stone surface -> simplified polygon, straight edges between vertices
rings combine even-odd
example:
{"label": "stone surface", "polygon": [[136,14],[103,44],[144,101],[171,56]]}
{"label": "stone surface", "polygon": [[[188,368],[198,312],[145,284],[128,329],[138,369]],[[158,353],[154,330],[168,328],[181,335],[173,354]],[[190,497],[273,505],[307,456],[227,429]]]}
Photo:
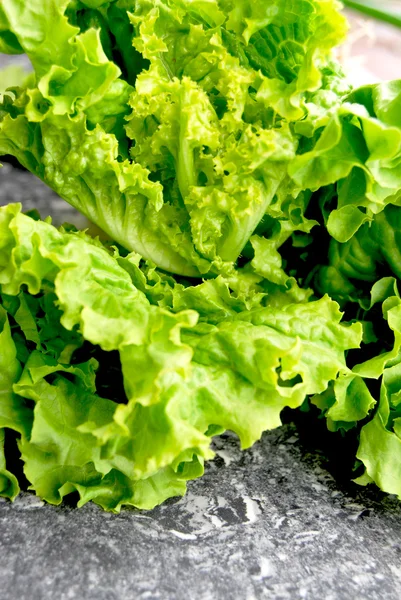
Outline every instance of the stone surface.
{"label": "stone surface", "polygon": [[0,504],[0,595],[3,600],[157,600],[207,600],[225,598],[229,600],[275,599],[280,600],[365,600],[398,600],[401,595],[401,509],[398,500],[352,485],[342,488],[324,467],[324,459],[317,453],[309,453],[298,438],[297,430],[290,424],[269,433],[252,450],[241,453],[233,436],[216,439],[217,458],[209,464],[205,477],[190,484],[187,496],[177,501],[173,500],[150,512],[123,510],[120,515],[104,513],[94,505],[87,505],[81,509],[45,506],[33,496],[24,493],[13,505],[5,501]]}
{"label": "stone surface", "polygon": [[0,206],[15,202],[21,202],[25,211],[37,209],[43,219],[51,215],[54,225],[58,226],[67,221],[72,223],[79,228],[85,228],[88,224],[87,219],[80,214],[51,190],[39,179],[28,172],[15,167],[8,163],[3,162],[3,166],[0,170]]}

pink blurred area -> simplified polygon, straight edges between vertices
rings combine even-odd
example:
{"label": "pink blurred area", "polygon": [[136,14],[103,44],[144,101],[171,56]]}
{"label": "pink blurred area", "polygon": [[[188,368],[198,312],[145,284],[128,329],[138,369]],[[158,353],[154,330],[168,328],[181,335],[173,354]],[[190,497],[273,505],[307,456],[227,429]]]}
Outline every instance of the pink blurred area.
{"label": "pink blurred area", "polygon": [[[401,78],[401,29],[366,16],[356,11],[346,9],[346,14],[350,24],[350,30],[347,42],[338,52],[338,56],[343,63],[351,82],[355,87],[369,83]],[[389,2],[377,3],[382,7],[401,14],[401,0],[393,0]]]}

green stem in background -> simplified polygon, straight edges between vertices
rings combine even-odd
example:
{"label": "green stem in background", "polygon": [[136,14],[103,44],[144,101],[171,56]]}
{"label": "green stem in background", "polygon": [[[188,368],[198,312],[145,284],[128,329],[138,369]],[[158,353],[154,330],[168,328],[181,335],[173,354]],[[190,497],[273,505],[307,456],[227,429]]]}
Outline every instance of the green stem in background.
{"label": "green stem in background", "polygon": [[401,12],[399,13],[382,7],[382,2],[378,2],[366,0],[342,0],[342,3],[346,6],[367,15],[401,28]]}

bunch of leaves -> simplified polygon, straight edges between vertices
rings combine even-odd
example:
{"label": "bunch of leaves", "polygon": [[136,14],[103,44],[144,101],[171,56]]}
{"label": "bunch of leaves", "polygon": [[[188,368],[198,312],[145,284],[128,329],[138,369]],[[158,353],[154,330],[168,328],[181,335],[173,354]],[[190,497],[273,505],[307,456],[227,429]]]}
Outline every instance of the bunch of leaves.
{"label": "bunch of leaves", "polygon": [[0,493],[14,498],[19,486],[7,460],[16,437],[27,480],[39,495],[53,504],[77,490],[81,504],[92,499],[108,510],[119,510],[124,503],[148,509],[170,496],[184,493],[187,480],[202,474],[204,461],[212,457],[211,437],[227,429],[237,432],[243,447],[249,447],[265,430],[279,425],[283,407],[298,408],[308,397],[321,409],[330,430],[353,432],[360,441],[357,457],[366,470],[359,483],[375,482],[383,489],[401,496],[400,413],[401,312],[398,286],[401,270],[401,121],[401,83],[397,81],[351,91],[330,50],[344,38],[347,25],[334,0],[135,0],[54,0],[19,2],[4,0],[0,8],[0,52],[28,54],[34,72],[3,95],[0,111],[0,152],[12,155],[109,234],[115,245],[104,246],[80,232],[61,230],[21,214],[15,205],[0,210],[0,390]]}
{"label": "bunch of leaves", "polygon": [[[356,127],[364,136],[364,143],[359,145],[359,155],[363,160],[354,160],[347,168],[348,175],[337,183],[329,182],[327,186],[317,191],[311,203],[311,215],[319,223],[314,237],[304,254],[304,263],[300,268],[293,264],[293,272],[299,279],[306,273],[308,282],[321,294],[328,294],[340,304],[348,320],[362,322],[364,329],[362,349],[348,354],[347,364],[351,371],[329,386],[327,391],[312,400],[324,413],[330,431],[354,431],[359,441],[357,458],[365,473],[355,480],[362,484],[374,482],[383,490],[401,496],[401,440],[399,424],[400,415],[401,307],[399,288],[401,273],[401,206],[400,202],[399,153],[401,144],[399,114],[401,83],[395,81],[357,90],[349,98],[352,104],[346,106],[348,123],[334,118],[329,125],[342,141],[336,147],[327,145],[322,154],[318,152],[319,140],[309,156],[313,161],[327,159],[329,155],[339,157],[340,145],[344,143],[346,127]],[[348,141],[358,139],[355,129]],[[326,253],[326,259],[322,261],[320,252]],[[354,115],[350,123],[349,114]],[[348,145],[347,156],[351,156]]]}
{"label": "bunch of leaves", "polygon": [[[19,205],[0,208],[1,362],[0,430],[15,431],[26,478],[39,496],[54,504],[73,491],[78,491],[81,505],[91,499],[107,509],[118,511],[124,503],[147,509],[171,496],[184,494],[187,480],[201,475],[205,460],[212,458],[211,437],[228,429],[237,433],[244,448],[253,444],[265,430],[279,425],[282,408],[301,406],[306,395],[322,393],[338,375],[347,372],[344,352],[360,345],[361,325],[342,324],[338,305],[327,297],[313,301],[289,279],[294,291],[287,294],[284,286],[269,284],[269,292],[257,264],[263,261],[263,245],[255,241],[255,259],[230,283],[222,277],[195,286],[176,282],[133,254],[121,257],[116,249],[107,249],[82,233],[55,229],[52,225],[21,214]],[[15,477],[7,471],[2,447],[2,494],[14,497],[18,490]]]}
{"label": "bunch of leaves", "polygon": [[345,37],[346,23],[334,0],[258,0],[235,2],[228,0],[118,0],[102,2],[54,0],[19,2],[5,0],[0,10],[0,52],[27,54],[35,71],[27,83],[5,95],[0,112],[0,153],[12,155],[130,252],[134,250],[169,272],[192,277],[229,271],[264,216],[285,221],[288,229],[303,231],[311,226],[301,216],[307,199],[288,176],[287,168],[297,154],[301,136],[291,124],[307,119],[310,129],[318,118],[336,106],[348,89],[340,68],[331,58],[331,49]]}

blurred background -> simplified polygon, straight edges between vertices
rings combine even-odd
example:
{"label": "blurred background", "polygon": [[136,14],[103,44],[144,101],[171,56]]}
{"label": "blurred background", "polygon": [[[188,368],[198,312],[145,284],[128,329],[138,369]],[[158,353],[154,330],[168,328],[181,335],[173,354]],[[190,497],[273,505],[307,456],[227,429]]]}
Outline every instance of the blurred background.
{"label": "blurred background", "polygon": [[358,0],[350,1],[344,0],[346,14],[350,24],[350,30],[347,42],[338,50],[338,57],[343,63],[351,82],[355,87],[368,83],[401,78],[401,0]]}

